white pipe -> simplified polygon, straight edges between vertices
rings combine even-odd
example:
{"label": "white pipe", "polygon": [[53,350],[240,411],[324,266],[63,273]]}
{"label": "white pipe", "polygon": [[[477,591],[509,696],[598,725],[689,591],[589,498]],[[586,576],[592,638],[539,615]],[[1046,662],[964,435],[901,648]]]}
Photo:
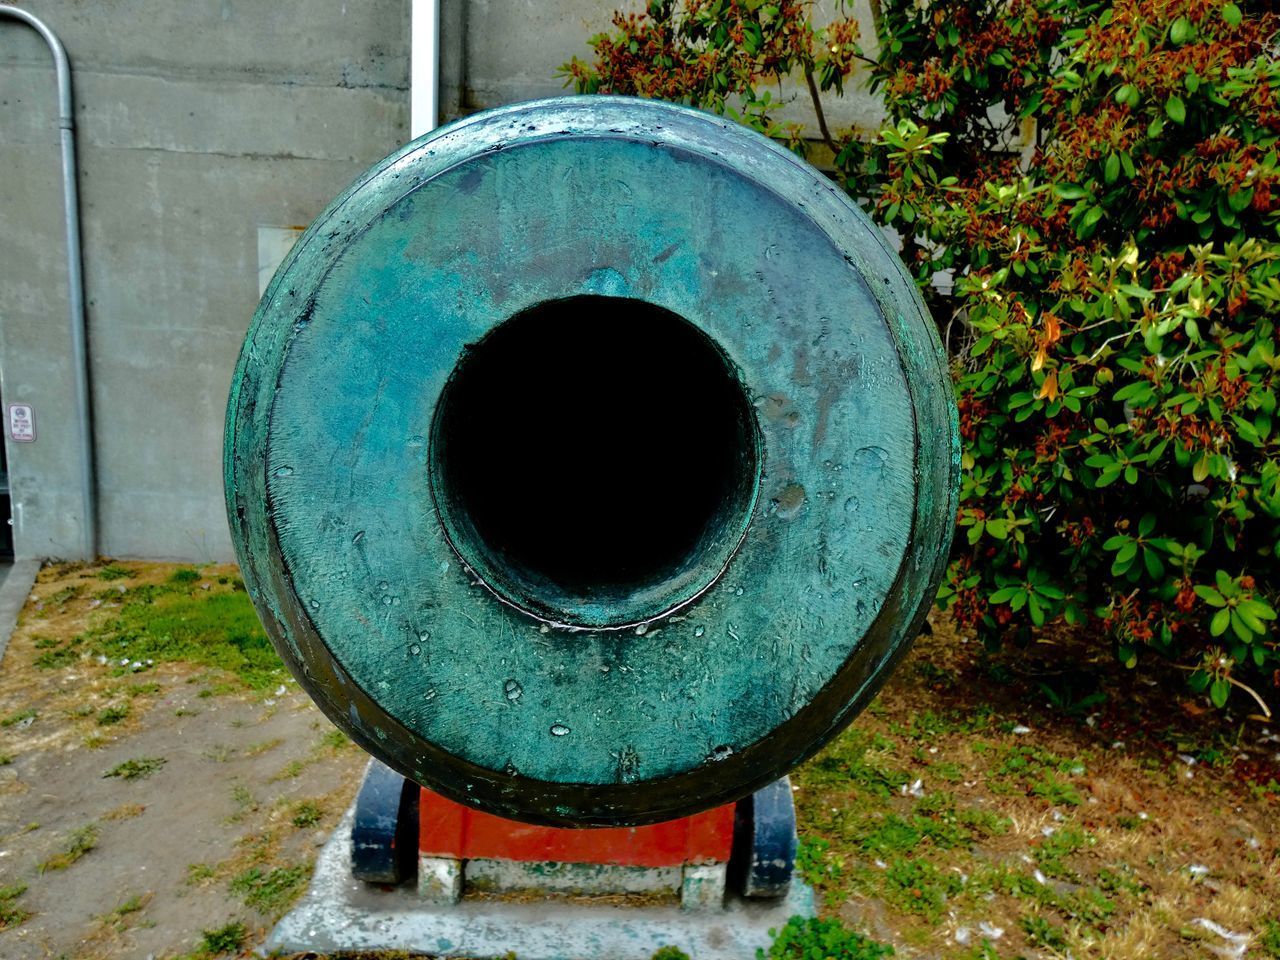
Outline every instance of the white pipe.
{"label": "white pipe", "polygon": [[410,139],[415,139],[435,129],[439,122],[440,28],[439,0],[411,0],[410,67]]}
{"label": "white pipe", "polygon": [[56,34],[41,20],[23,9],[0,4],[0,19],[6,16],[22,21],[38,32],[47,44],[54,59],[59,106],[58,124],[60,131],[67,264],[69,289],[69,316],[75,383],[76,414],[80,446],[80,482],[83,517],[82,546],[84,559],[94,560],[97,551],[95,490],[96,486],[89,384],[81,245],[74,120],[70,65],[64,47]]}

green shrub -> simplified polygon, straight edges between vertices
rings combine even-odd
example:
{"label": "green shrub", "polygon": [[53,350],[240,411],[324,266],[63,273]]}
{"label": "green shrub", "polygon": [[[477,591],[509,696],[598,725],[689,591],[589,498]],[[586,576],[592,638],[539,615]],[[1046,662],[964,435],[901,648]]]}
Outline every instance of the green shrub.
{"label": "green shrub", "polygon": [[865,58],[848,19],[818,30],[803,4],[726,0],[654,0],[641,15],[615,17],[615,32],[593,38],[594,63],[567,63],[563,74],[581,90],[661,96],[724,112],[804,152],[802,131],[776,121],[777,101],[764,89],[788,74],[811,93],[821,123],[821,96],[839,95],[859,62],[886,103],[889,120],[874,138],[819,130],[840,181],[903,237],[903,252],[952,353],[963,444],[963,484],[956,545],[940,600],[988,642],[1026,641],[1052,623],[1094,628],[1129,667],[1147,650],[1174,661],[1220,707],[1235,685],[1280,679],[1274,625],[1280,574],[1280,430],[1274,426],[1280,367],[1274,312],[1280,303],[1279,65],[1270,52],[1280,19],[1269,7],[1191,0],[932,0],[882,0],[877,21],[879,60]]}

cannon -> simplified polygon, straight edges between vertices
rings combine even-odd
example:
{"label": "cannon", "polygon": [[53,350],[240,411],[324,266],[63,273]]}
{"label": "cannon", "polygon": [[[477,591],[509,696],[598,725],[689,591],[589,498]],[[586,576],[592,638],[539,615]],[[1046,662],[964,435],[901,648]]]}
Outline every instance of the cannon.
{"label": "cannon", "polygon": [[360,176],[311,226],[276,273],[253,319],[233,378],[225,441],[225,488],[233,538],[251,599],[284,662],[331,720],[389,768],[455,803],[512,820],[558,828],[657,824],[722,806],[766,788],[836,735],[864,707],[918,632],[944,568],[955,516],[959,454],[954,403],[936,329],[891,245],[838,187],[786,150],[753,132],[693,109],[633,99],[583,96],[519,104],[465,119],[405,147]]}

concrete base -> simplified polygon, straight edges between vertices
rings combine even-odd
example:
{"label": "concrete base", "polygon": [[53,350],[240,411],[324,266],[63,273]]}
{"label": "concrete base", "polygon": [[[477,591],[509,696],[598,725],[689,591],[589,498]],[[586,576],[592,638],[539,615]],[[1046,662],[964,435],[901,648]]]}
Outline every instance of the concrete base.
{"label": "concrete base", "polygon": [[751,902],[730,895],[723,910],[690,912],[676,905],[641,907],[549,900],[527,902],[464,899],[454,906],[434,906],[424,903],[410,883],[396,888],[376,888],[351,877],[350,834],[353,812],[349,811],[319,855],[310,889],[295,909],[282,919],[259,950],[260,954],[351,951],[404,951],[444,958],[502,958],[513,952],[522,960],[649,960],[659,947],[673,944],[699,960],[744,960],[771,943],[770,928],[780,928],[793,915],[814,916],[815,904],[813,890],[796,878],[784,900]]}

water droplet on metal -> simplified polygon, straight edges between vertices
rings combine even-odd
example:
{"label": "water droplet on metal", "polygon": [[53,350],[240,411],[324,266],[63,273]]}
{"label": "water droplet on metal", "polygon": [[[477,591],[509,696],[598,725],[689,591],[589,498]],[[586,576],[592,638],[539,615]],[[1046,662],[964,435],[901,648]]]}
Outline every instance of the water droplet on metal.
{"label": "water droplet on metal", "polygon": [[361,530],[356,533],[353,537],[352,541],[353,545],[359,543],[363,539],[365,535],[365,531]]}
{"label": "water droplet on metal", "polygon": [[389,582],[385,580],[379,582],[378,587],[381,591],[386,592],[389,588]]}
{"label": "water droplet on metal", "polygon": [[563,724],[557,723],[550,728],[550,732],[552,736],[561,737],[571,733],[570,728]]}
{"label": "water droplet on metal", "polygon": [[383,597],[383,601],[384,605],[391,605],[393,601],[393,597],[387,595]]}
{"label": "water droplet on metal", "polygon": [[738,596],[742,596],[744,593],[744,587],[738,587],[734,593]]}
{"label": "water droplet on metal", "polygon": [[313,599],[309,601],[309,605],[312,610],[317,610],[321,607],[319,601]]}
{"label": "water droplet on metal", "polygon": [[646,622],[638,625],[635,629],[635,634],[641,636],[648,632],[649,626]]}
{"label": "water droplet on metal", "polygon": [[408,648],[410,655],[415,656],[420,655],[421,651],[421,646],[417,643],[411,643]]}
{"label": "water droplet on metal", "polygon": [[844,501],[844,509],[846,513],[854,513],[858,511],[860,507],[860,503],[857,497],[851,496]]}
{"label": "water droplet on metal", "polygon": [[699,626],[695,628],[694,633],[695,637],[700,637],[704,636],[705,632],[705,627]]}
{"label": "water droplet on metal", "polygon": [[274,471],[274,475],[277,477],[286,477],[290,476],[294,473],[294,469],[290,466],[281,466]]}
{"label": "water droplet on metal", "polygon": [[432,634],[428,631],[425,631],[419,634],[419,640],[425,643],[431,639]]}
{"label": "water droplet on metal", "polygon": [[514,679],[508,679],[504,685],[504,692],[507,699],[512,702],[518,701],[521,697],[523,693],[523,689],[520,683]]}
{"label": "water droplet on metal", "polygon": [[424,694],[423,700],[429,702],[435,699],[437,695],[437,691],[433,688],[429,688]]}
{"label": "water droplet on metal", "polygon": [[720,745],[713,749],[707,758],[708,761],[717,762],[723,761],[729,758],[734,752],[733,748],[728,745]]}

